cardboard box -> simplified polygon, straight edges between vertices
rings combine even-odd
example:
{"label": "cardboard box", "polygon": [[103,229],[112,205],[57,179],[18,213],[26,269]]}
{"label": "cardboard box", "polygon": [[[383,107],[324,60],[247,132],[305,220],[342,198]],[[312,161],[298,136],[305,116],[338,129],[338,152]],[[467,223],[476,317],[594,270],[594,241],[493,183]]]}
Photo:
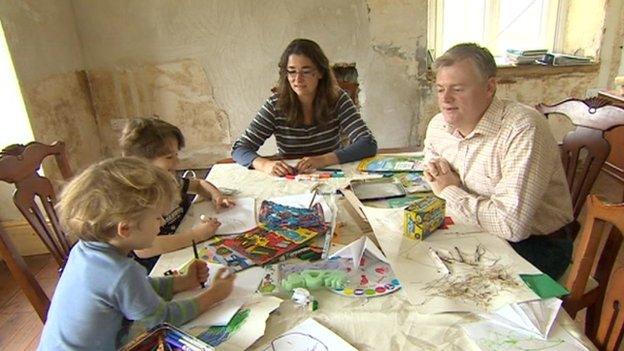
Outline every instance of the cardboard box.
{"label": "cardboard box", "polygon": [[404,216],[404,235],[410,239],[423,240],[433,232],[444,222],[445,214],[445,201],[435,196],[427,196],[417,200],[405,209]]}

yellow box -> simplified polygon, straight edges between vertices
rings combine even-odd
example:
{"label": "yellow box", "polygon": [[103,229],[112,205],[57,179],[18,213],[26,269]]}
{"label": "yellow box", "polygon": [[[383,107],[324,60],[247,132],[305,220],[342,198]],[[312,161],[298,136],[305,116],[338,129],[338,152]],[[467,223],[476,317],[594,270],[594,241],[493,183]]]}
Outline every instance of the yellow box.
{"label": "yellow box", "polygon": [[444,222],[445,214],[445,201],[435,196],[428,196],[417,200],[405,209],[404,216],[404,235],[410,239],[423,240],[433,232]]}

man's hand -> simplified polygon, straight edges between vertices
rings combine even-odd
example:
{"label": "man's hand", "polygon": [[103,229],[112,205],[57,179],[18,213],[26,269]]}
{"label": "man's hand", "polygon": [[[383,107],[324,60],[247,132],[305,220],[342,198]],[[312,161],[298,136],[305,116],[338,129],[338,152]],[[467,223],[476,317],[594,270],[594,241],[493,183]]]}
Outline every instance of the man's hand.
{"label": "man's hand", "polygon": [[450,185],[461,186],[461,181],[458,174],[454,171],[446,159],[437,159],[428,163],[424,172],[424,177],[431,187],[435,195],[439,196],[443,189]]}

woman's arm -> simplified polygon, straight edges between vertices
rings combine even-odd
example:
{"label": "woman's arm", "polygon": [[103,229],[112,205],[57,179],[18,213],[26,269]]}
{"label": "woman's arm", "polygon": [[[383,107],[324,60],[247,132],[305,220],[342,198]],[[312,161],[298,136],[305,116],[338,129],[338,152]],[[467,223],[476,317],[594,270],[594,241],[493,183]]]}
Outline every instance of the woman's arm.
{"label": "woman's arm", "polygon": [[338,117],[342,134],[346,135],[350,143],[347,147],[336,151],[336,155],[341,163],[351,162],[375,155],[377,151],[377,143],[372,133],[363,120],[358,109],[346,92],[342,91],[341,95],[338,102]]}
{"label": "woman's arm", "polygon": [[234,161],[246,167],[251,167],[253,162],[258,156],[257,151],[264,143],[275,131],[275,106],[277,99],[275,95],[265,101],[256,115],[248,127],[233,145],[231,154]]}

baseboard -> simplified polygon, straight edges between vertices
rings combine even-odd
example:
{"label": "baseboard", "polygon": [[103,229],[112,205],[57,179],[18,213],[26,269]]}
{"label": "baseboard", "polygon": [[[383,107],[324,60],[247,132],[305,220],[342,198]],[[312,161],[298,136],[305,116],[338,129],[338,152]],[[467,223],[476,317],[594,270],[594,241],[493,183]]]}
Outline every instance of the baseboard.
{"label": "baseboard", "polygon": [[12,220],[10,221],[2,221],[1,224],[7,233],[20,254],[23,256],[27,256],[50,253],[41,240],[26,221],[22,220]]}

